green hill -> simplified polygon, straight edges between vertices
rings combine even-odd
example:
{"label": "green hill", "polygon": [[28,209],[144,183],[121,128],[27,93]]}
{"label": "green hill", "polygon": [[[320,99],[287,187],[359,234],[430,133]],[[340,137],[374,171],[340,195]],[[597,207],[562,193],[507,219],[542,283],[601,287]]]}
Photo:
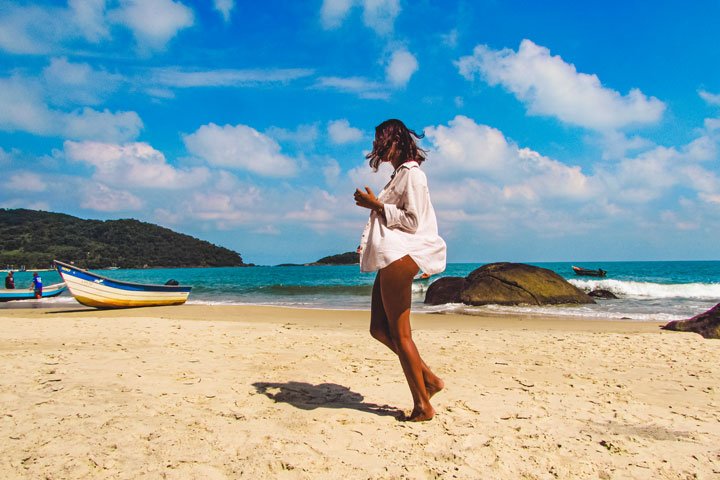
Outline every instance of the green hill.
{"label": "green hill", "polygon": [[49,267],[53,259],[72,262],[83,268],[102,268],[113,266],[124,268],[247,266],[237,252],[152,224],[129,219],[101,221],[81,219],[70,215],[22,209],[0,209],[0,268],[24,266],[28,269]]}
{"label": "green hill", "polygon": [[359,254],[355,252],[345,252],[345,253],[328,256],[322,258],[316,261],[313,265],[350,265],[359,263]]}

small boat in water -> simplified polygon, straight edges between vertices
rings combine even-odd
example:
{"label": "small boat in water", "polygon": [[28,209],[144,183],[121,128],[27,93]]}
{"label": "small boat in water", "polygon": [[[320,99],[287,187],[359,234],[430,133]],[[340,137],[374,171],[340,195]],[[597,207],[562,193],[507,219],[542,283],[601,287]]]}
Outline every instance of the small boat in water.
{"label": "small boat in water", "polygon": [[[19,300],[37,299],[34,291],[31,287],[30,289],[0,289],[0,302]],[[60,283],[49,285],[43,288],[42,294],[42,298],[46,298],[58,296],[67,289],[66,283]]]}
{"label": "small boat in water", "polygon": [[58,271],[76,300],[83,305],[99,308],[117,308],[179,305],[185,303],[193,287],[179,285],[173,280],[164,285],[143,284],[114,280],[76,267],[56,260],[55,264]]}
{"label": "small boat in water", "polygon": [[607,272],[601,269],[594,270],[592,269],[586,269],[581,267],[571,266],[576,275],[587,276],[606,277]]}

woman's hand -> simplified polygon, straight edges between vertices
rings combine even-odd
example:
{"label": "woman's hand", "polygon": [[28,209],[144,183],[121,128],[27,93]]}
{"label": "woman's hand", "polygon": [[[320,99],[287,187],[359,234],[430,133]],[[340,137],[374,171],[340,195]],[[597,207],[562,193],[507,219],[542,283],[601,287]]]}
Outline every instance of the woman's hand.
{"label": "woman's hand", "polygon": [[383,204],[379,201],[370,187],[366,186],[364,192],[359,189],[355,189],[354,197],[356,205],[373,210],[377,211],[381,211],[383,208]]}

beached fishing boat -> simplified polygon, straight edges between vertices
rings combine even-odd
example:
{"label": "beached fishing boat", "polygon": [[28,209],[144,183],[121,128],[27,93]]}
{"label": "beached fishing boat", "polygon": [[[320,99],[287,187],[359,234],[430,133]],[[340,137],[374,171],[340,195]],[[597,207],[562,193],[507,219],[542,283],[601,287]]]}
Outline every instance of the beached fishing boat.
{"label": "beached fishing boat", "polygon": [[185,303],[190,293],[192,287],[173,284],[157,285],[126,282],[112,279],[96,274],[56,260],[55,264],[58,271],[68,287],[70,292],[78,302],[84,305],[99,308],[121,308],[134,307],[179,305]]}
{"label": "beached fishing boat", "polygon": [[[20,300],[36,299],[34,291],[31,287],[30,289],[0,289],[0,302]],[[66,283],[60,283],[49,285],[43,288],[42,294],[42,298],[54,297],[59,295],[67,289]]]}
{"label": "beached fishing boat", "polygon": [[592,269],[586,269],[581,267],[571,266],[576,275],[587,276],[606,277],[607,272],[601,269],[594,270]]}

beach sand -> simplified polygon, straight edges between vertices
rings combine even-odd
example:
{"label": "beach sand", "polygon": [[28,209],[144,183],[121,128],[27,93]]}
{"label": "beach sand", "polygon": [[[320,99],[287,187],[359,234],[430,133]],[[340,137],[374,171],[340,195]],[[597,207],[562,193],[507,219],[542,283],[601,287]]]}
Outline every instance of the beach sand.
{"label": "beach sand", "polygon": [[720,340],[706,340],[696,334],[660,331],[659,324],[543,318],[413,315],[414,337],[425,360],[448,386],[432,400],[438,414],[431,422],[412,424],[394,418],[413,404],[397,358],[368,335],[368,312],[288,309],[265,307],[187,305],[178,307],[102,311],[80,308],[0,309],[0,478],[176,478],[386,479],[415,478],[508,479],[597,478],[601,479],[720,478]]}

